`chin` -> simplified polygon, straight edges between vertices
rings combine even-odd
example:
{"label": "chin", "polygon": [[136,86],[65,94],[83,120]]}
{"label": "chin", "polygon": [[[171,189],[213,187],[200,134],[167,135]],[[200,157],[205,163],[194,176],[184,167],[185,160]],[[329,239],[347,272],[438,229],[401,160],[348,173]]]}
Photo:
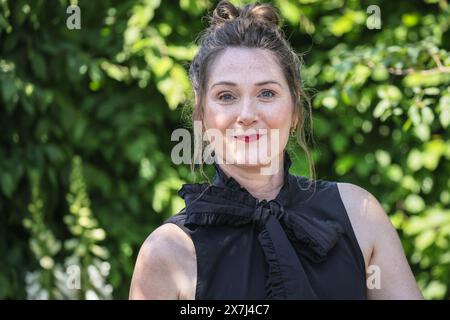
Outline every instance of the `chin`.
{"label": "chin", "polygon": [[259,167],[269,165],[271,161],[271,157],[267,156],[267,152],[266,151],[262,152],[257,152],[257,150],[253,151],[245,152],[238,151],[234,154],[233,159],[234,157],[234,161],[237,165],[249,167]]}

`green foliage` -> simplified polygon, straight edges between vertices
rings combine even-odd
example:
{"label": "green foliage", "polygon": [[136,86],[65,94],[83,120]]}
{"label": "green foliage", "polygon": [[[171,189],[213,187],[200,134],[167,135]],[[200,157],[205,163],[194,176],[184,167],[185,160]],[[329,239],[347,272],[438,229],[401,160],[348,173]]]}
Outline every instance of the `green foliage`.
{"label": "green foliage", "polygon": [[[172,165],[170,158],[172,130],[183,125],[180,119],[182,104],[190,95],[186,66],[196,52],[195,37],[204,26],[200,18],[215,5],[212,1],[106,0],[77,2],[81,12],[81,30],[69,30],[66,26],[68,1],[59,0],[50,5],[45,1],[0,0],[0,233],[4,239],[0,243],[0,298],[126,298],[137,252],[145,237],[167,217],[184,207],[176,192],[181,184],[191,179],[188,167]],[[449,7],[446,1],[375,1],[371,3],[337,0],[278,0],[272,2],[280,9],[290,41],[299,52],[306,52],[303,78],[307,88],[314,88],[314,133],[317,146],[313,153],[319,178],[355,183],[370,191],[383,205],[397,228],[412,268],[426,298],[450,298],[450,141],[449,137],[450,101]],[[368,29],[368,5],[378,5],[381,10],[381,29]],[[80,289],[68,289],[69,267],[77,265],[81,273]],[[297,174],[307,174],[304,157],[300,154],[293,167]]]}

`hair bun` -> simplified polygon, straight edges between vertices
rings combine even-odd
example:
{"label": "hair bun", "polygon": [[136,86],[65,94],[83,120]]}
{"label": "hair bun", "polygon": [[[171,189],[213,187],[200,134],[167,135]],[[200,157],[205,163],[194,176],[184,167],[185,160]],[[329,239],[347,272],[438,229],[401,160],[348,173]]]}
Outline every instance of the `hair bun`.
{"label": "hair bun", "polygon": [[277,27],[278,27],[280,22],[280,18],[275,8],[268,4],[256,4],[254,5],[249,5],[244,8],[243,12],[244,16],[246,16],[256,21]]}
{"label": "hair bun", "polygon": [[213,15],[211,21],[211,25],[214,26],[219,26],[223,24],[227,21],[233,20],[237,18],[240,14],[239,9],[234,6],[233,4],[228,1],[220,1],[216,7],[213,12]]}
{"label": "hair bun", "polygon": [[248,4],[242,9],[234,6],[233,4],[226,0],[223,0],[218,3],[213,12],[210,23],[214,28],[222,25],[228,21],[231,21],[238,18],[242,19],[246,19],[257,22],[269,25],[273,27],[278,27],[280,22],[280,17],[275,8],[269,4],[260,4],[257,2],[254,4]]}

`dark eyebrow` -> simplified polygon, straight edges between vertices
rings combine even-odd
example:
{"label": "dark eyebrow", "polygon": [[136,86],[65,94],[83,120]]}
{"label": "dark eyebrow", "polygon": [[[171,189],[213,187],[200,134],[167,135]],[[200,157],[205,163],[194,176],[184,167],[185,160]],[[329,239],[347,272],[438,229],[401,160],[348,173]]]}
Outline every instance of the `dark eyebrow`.
{"label": "dark eyebrow", "polygon": [[211,89],[215,86],[220,85],[237,86],[237,84],[232,82],[224,81],[220,81],[214,84],[210,87]]}
{"label": "dark eyebrow", "polygon": [[269,81],[264,81],[257,83],[256,82],[256,86],[261,86],[267,84],[275,84],[279,86],[281,89],[282,87],[282,86],[279,82],[271,80],[267,80]]}
{"label": "dark eyebrow", "polygon": [[[269,80],[265,81],[259,82],[254,85],[259,86],[261,86],[267,84],[275,84],[281,87],[282,88],[281,84],[279,82],[271,80]],[[225,81],[220,81],[212,85],[210,89],[211,89],[215,86],[220,85],[237,86],[237,84],[233,82]]]}

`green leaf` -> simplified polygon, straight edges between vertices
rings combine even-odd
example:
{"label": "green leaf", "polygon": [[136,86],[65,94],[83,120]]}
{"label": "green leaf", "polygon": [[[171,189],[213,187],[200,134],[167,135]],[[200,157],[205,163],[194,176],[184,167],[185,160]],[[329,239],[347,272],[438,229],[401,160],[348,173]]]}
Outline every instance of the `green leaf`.
{"label": "green leaf", "polygon": [[434,87],[442,85],[449,84],[450,82],[450,73],[413,73],[406,76],[403,81],[405,86],[410,87],[422,86],[423,87]]}
{"label": "green leaf", "polygon": [[53,144],[50,144],[45,146],[45,151],[51,163],[55,164],[62,163],[66,158],[61,148]]}
{"label": "green leaf", "polygon": [[426,231],[418,235],[416,239],[415,240],[415,244],[419,250],[423,251],[424,250],[431,246],[435,240],[437,235],[435,231],[433,230],[426,230]]}
{"label": "green leaf", "polygon": [[338,133],[334,135],[333,135],[331,139],[331,143],[334,151],[339,154],[343,152],[347,147],[348,143],[348,139],[343,135]]}
{"label": "green leaf", "polygon": [[437,139],[432,141],[431,141],[426,144],[422,157],[423,166],[427,169],[431,171],[434,171],[437,167],[439,163],[440,157],[444,154],[445,150],[445,144],[443,140]]}
{"label": "green leaf", "polygon": [[395,164],[391,164],[393,165],[389,165],[387,169],[387,174],[390,179],[395,182],[399,182],[403,176],[402,168],[399,165]]}
{"label": "green leaf", "polygon": [[410,28],[416,26],[419,22],[421,18],[420,14],[416,13],[404,13],[401,18],[404,25]]}
{"label": "green leaf", "polygon": [[430,108],[425,106],[421,110],[422,119],[424,124],[429,125],[430,125],[433,123],[434,119],[434,114]]}
{"label": "green leaf", "polygon": [[374,81],[382,82],[383,81],[387,80],[389,77],[389,73],[387,68],[382,64],[377,64],[373,70],[371,76]]}
{"label": "green leaf", "polygon": [[14,180],[12,174],[4,171],[4,172],[1,173],[0,180],[0,185],[3,193],[6,197],[10,198],[14,192],[15,186]]}
{"label": "green leaf", "polygon": [[355,164],[356,160],[355,156],[349,154],[341,157],[336,161],[335,168],[337,174],[342,175],[346,174],[346,173],[352,169]]}
{"label": "green leaf", "polygon": [[184,10],[188,11],[194,15],[198,15],[202,13],[208,6],[208,1],[206,0],[180,0],[180,7]]}
{"label": "green leaf", "polygon": [[413,171],[417,171],[421,169],[423,165],[422,156],[422,155],[420,151],[416,149],[412,149],[409,154],[407,160],[407,167]]}
{"label": "green leaf", "polygon": [[414,128],[414,132],[417,137],[422,141],[424,142],[430,139],[430,129],[428,125],[422,123],[420,124]]}
{"label": "green leaf", "polygon": [[1,91],[6,108],[9,114],[11,114],[14,110],[19,97],[18,92],[18,85],[17,81],[13,78],[13,76],[7,74],[3,76],[0,72],[0,85]]}
{"label": "green leaf", "polygon": [[365,20],[365,14],[360,11],[346,10],[344,14],[340,16],[332,22],[330,23],[329,28],[332,34],[338,37],[342,36],[343,34],[351,32],[355,26],[355,24],[362,24]]}
{"label": "green leaf", "polygon": [[377,92],[379,98],[385,100],[389,101],[390,104],[394,106],[398,104],[398,103],[402,98],[402,94],[400,90],[395,86],[391,85],[382,85],[378,87]]}
{"label": "green leaf", "polygon": [[349,81],[352,85],[358,87],[362,86],[370,75],[371,73],[371,69],[365,65],[359,64],[354,68],[352,76]]}
{"label": "green leaf", "polygon": [[34,72],[40,79],[45,80],[46,76],[47,70],[45,61],[41,54],[31,49],[28,53],[31,66]]}
{"label": "green leaf", "polygon": [[379,102],[374,109],[373,114],[374,118],[381,118],[386,112],[386,111],[390,109],[391,105],[389,101],[384,99],[380,101]]}
{"label": "green leaf", "polygon": [[168,105],[171,110],[174,110],[186,97],[186,93],[189,87],[189,81],[187,77],[186,73],[184,69],[178,65],[175,65],[170,71],[170,75],[157,83],[157,87],[161,93],[163,93],[166,99]]}
{"label": "green leaf", "polygon": [[419,213],[425,209],[425,203],[423,199],[419,195],[413,194],[411,194],[406,197],[405,202],[405,209],[412,213]]}
{"label": "green leaf", "polygon": [[387,167],[391,162],[391,158],[389,153],[384,150],[377,150],[375,153],[375,157],[382,168],[383,167]]}
{"label": "green leaf", "polygon": [[334,109],[336,107],[338,103],[336,97],[332,96],[325,96],[322,101],[322,105],[328,108],[329,109]]}
{"label": "green leaf", "polygon": [[443,128],[447,128],[449,126],[450,122],[450,96],[446,95],[442,96],[439,102],[439,119],[443,127]]}
{"label": "green leaf", "polygon": [[301,15],[301,11],[299,6],[294,4],[289,1],[283,1],[279,3],[279,7],[280,11],[284,17],[288,20],[291,25],[298,25]]}

